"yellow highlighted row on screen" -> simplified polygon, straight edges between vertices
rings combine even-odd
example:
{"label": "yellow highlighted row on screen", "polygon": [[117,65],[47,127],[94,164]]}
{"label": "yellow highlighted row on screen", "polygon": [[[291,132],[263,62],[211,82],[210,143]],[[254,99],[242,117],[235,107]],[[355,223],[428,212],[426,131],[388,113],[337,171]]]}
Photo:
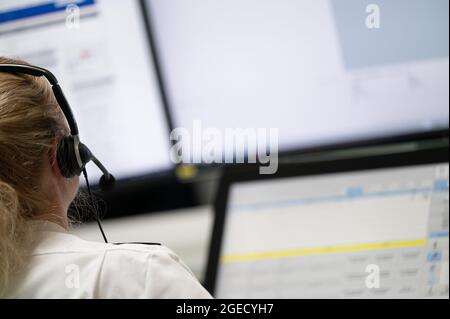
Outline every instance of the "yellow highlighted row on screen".
{"label": "yellow highlighted row on screen", "polygon": [[310,248],[290,250],[251,253],[232,255],[226,255],[221,257],[221,261],[227,263],[234,262],[253,261],[269,259],[274,259],[312,255],[337,253],[354,252],[379,249],[402,248],[424,246],[428,240],[424,239],[416,239],[418,240],[398,241],[375,243],[349,245],[330,247]]}

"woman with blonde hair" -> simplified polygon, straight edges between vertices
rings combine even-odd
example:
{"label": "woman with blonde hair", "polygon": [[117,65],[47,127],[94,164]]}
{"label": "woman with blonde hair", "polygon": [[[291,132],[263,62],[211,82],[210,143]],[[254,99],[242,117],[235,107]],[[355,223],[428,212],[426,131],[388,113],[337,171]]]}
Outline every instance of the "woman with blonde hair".
{"label": "woman with blonde hair", "polygon": [[[85,241],[69,233],[68,209],[79,189],[79,175],[68,178],[62,172],[57,156],[59,142],[70,133],[66,119],[48,82],[43,77],[0,71],[0,296],[7,298],[210,298],[209,293],[199,284],[190,271],[174,253],[164,246],[126,245],[116,245]],[[28,65],[22,61],[0,57],[0,64]]]}

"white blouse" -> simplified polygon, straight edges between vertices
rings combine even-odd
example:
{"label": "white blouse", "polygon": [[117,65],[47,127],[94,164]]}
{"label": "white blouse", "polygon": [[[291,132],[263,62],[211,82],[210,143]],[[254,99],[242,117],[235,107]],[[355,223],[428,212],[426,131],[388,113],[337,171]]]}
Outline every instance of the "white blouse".
{"label": "white blouse", "polygon": [[211,298],[210,294],[203,288],[188,268],[175,253],[166,247],[157,245],[141,245],[135,244],[117,245],[86,241],[69,233],[63,228],[53,223],[47,222],[38,222],[36,229],[36,243],[26,268],[11,286],[11,291],[7,294],[7,298],[175,298]]}

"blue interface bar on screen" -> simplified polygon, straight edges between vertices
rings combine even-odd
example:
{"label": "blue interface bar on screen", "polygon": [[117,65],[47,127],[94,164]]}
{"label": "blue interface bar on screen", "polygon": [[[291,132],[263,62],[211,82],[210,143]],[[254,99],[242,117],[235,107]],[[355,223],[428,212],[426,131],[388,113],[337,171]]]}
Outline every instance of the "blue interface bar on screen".
{"label": "blue interface bar on screen", "polygon": [[96,0],[63,1],[35,1],[31,0],[18,8],[12,1],[11,5],[5,4],[1,5],[0,10],[0,24],[2,24],[36,17],[50,14],[55,13],[64,12],[68,5],[72,4],[76,5],[81,8],[89,6],[95,5]]}

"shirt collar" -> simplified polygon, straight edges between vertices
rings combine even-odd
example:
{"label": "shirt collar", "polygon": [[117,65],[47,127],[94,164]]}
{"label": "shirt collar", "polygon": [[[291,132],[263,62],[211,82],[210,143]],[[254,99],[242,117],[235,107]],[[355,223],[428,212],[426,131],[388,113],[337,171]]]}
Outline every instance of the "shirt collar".
{"label": "shirt collar", "polygon": [[34,231],[39,232],[52,232],[65,233],[69,233],[66,229],[59,225],[53,222],[44,220],[34,220],[30,222],[32,226]]}

